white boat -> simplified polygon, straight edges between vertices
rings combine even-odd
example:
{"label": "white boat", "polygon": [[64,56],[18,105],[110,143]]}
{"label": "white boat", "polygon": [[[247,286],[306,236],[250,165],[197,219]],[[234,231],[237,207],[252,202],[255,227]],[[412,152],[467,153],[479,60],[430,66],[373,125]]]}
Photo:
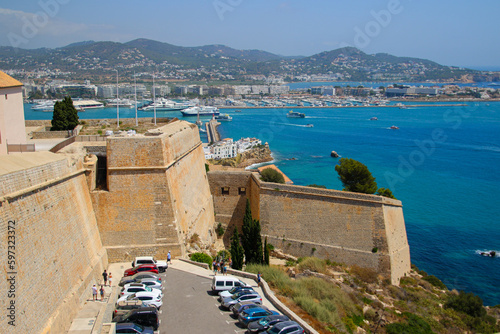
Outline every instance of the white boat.
{"label": "white boat", "polygon": [[100,102],[93,100],[76,100],[78,101],[73,101],[73,104],[76,109],[79,110],[91,109],[104,108],[104,104]]}
{"label": "white boat", "polygon": [[54,110],[54,106],[56,101],[50,100],[46,100],[48,101],[44,101],[37,103],[34,107],[33,105],[31,109],[35,111],[52,111]]}
{"label": "white boat", "polygon": [[184,117],[185,116],[196,116],[199,114],[200,116],[204,116],[209,115],[218,116],[220,113],[218,108],[217,107],[207,106],[196,106],[194,107],[190,107],[181,111]]}
{"label": "white boat", "polygon": [[218,121],[232,121],[232,117],[227,114],[225,114],[223,115],[215,116],[214,119]]}
{"label": "white boat", "polygon": [[180,103],[170,100],[162,98],[161,98],[150,104],[143,106],[139,109],[143,111],[180,111],[190,107],[189,103]]}
{"label": "white boat", "polygon": [[109,99],[111,100],[107,100],[107,102],[106,106],[109,107],[115,107],[118,105],[119,107],[130,108],[131,108],[135,105],[128,99]]}
{"label": "white boat", "polygon": [[311,128],[315,126],[312,124],[307,124],[306,127],[310,127]]}
{"label": "white boat", "polygon": [[291,110],[287,113],[287,117],[290,118],[305,118],[305,114],[303,113],[295,112]]}

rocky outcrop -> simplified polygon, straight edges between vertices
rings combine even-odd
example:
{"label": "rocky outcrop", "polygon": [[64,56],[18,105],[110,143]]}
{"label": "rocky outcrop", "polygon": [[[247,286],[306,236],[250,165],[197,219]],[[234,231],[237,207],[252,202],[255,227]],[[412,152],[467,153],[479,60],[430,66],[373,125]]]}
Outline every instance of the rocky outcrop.
{"label": "rocky outcrop", "polygon": [[232,167],[239,168],[244,168],[249,166],[255,164],[272,161],[273,159],[271,152],[268,145],[263,145],[258,147],[254,147],[253,149],[249,150],[237,155],[235,158],[231,158],[216,160],[211,159],[208,163],[215,165],[219,165]]}

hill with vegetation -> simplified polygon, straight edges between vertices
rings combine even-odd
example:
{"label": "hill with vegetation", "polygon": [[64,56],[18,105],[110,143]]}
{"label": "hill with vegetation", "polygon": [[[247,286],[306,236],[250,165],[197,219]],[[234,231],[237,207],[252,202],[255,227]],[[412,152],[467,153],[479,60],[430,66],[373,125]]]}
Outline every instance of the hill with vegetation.
{"label": "hill with vegetation", "polygon": [[112,74],[116,68],[125,75],[133,73],[157,71],[166,79],[185,80],[207,80],[212,79],[241,80],[251,75],[282,76],[290,81],[304,75],[321,75],[333,79],[353,81],[407,81],[446,80],[451,81],[498,80],[498,75],[466,69],[441,65],[429,60],[407,57],[399,57],[383,53],[371,55],[352,47],[347,47],[321,53],[307,57],[286,57],[259,50],[238,50],[222,45],[208,45],[196,47],[184,47],[142,38],[123,43],[105,41],[101,42],[89,41],[75,43],[59,48],[21,49],[4,46],[0,47],[0,69],[5,70],[32,71],[44,71],[51,77],[59,77],[62,72],[72,79],[92,79],[103,74]]}

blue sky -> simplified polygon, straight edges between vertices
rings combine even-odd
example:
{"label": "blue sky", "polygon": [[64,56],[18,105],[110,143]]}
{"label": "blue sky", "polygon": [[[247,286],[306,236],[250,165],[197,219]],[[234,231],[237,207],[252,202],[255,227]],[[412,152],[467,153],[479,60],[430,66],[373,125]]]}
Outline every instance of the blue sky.
{"label": "blue sky", "polygon": [[355,46],[367,53],[385,52],[399,56],[409,56],[429,59],[447,65],[493,68],[500,69],[500,40],[498,14],[500,10],[500,0],[469,1],[391,0],[364,0],[348,1],[326,0],[151,0],[134,1],[128,0],[26,0],[20,1],[0,0],[0,45],[12,45],[24,48],[57,47],[84,40],[127,42],[136,38],[146,38],[183,46],[196,46],[212,44],[222,44],[238,49],[259,49],[282,55],[310,55],[348,45]]}

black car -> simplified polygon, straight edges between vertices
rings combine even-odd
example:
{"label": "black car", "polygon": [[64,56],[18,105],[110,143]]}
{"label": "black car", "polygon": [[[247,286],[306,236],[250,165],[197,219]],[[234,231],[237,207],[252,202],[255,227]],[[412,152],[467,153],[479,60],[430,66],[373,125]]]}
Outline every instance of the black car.
{"label": "black car", "polygon": [[145,327],[137,324],[131,323],[120,323],[116,325],[116,333],[118,334],[127,333],[148,334],[154,334],[154,331],[152,327]]}
{"label": "black car", "polygon": [[123,315],[114,317],[112,321],[119,323],[127,323],[131,322],[143,326],[147,326],[151,327],[155,330],[157,330],[159,326],[159,322],[158,311],[155,307],[145,307],[147,308],[134,309]]}
{"label": "black car", "polygon": [[270,315],[258,320],[254,321],[248,323],[248,331],[251,333],[257,333],[265,331],[276,324],[276,323],[284,321],[289,321],[290,319],[285,315]]}

